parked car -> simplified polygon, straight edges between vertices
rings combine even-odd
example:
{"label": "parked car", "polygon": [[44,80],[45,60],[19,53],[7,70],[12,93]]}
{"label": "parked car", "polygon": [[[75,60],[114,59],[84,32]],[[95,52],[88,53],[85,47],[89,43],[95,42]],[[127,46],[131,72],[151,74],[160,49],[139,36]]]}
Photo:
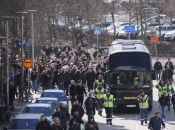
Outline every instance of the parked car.
{"label": "parked car", "polygon": [[52,105],[54,109],[57,109],[55,108],[60,107],[61,104],[59,100],[57,99],[59,98],[45,97],[39,97],[41,98],[37,98],[35,102],[35,103],[39,103],[50,104]]}
{"label": "parked car", "polygon": [[51,97],[58,98],[58,99],[61,103],[65,103],[65,104],[67,108],[68,109],[69,109],[69,105],[67,97],[63,90],[57,90],[47,89],[49,90],[44,90],[44,91],[41,95],[41,97]]}
{"label": "parked car", "polygon": [[36,103],[32,104],[28,104],[22,109],[21,113],[40,113],[44,114],[47,119],[50,120],[51,119],[53,114],[55,111],[51,104]]}
{"label": "parked car", "polygon": [[3,130],[35,130],[37,124],[40,120],[40,118],[42,114],[26,113],[21,113],[19,114],[13,119],[12,120],[8,126],[3,128]]}
{"label": "parked car", "polygon": [[175,41],[175,30],[174,30],[172,31],[167,32],[164,36],[164,40],[168,41],[172,41],[170,40]]}
{"label": "parked car", "polygon": [[[160,24],[167,24],[171,22],[170,17],[167,16],[163,14],[159,14],[161,15],[157,15],[150,17],[147,21],[147,22],[152,23],[157,23],[158,25],[160,19]],[[173,24],[175,21],[175,19],[172,19]]]}

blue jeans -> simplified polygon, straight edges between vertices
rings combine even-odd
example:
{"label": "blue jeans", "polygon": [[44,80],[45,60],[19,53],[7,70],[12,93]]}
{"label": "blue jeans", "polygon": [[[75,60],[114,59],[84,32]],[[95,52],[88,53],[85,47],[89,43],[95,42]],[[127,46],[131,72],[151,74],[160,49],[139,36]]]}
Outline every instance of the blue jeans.
{"label": "blue jeans", "polygon": [[148,108],[143,108],[145,109],[140,108],[140,120],[143,121],[146,119],[147,119]]}
{"label": "blue jeans", "polygon": [[98,112],[102,112],[102,105],[103,107],[102,99],[97,99],[97,104]]}
{"label": "blue jeans", "polygon": [[160,80],[161,71],[160,70],[156,70],[156,79],[159,80]]}
{"label": "blue jeans", "polygon": [[64,90],[64,83],[59,83],[58,86],[59,91],[60,90]]}
{"label": "blue jeans", "polygon": [[113,108],[105,108],[106,116],[107,120],[106,118],[106,121],[112,121],[112,118]]}
{"label": "blue jeans", "polygon": [[162,114],[161,112],[161,116],[164,120],[166,118],[166,114],[167,106],[161,106]]}
{"label": "blue jeans", "polygon": [[52,85],[52,80],[48,80],[46,89],[51,89]]}
{"label": "blue jeans", "polygon": [[33,91],[37,91],[38,90],[37,87],[37,83],[35,79],[33,82],[32,80],[32,89]]}
{"label": "blue jeans", "polygon": [[93,110],[89,110],[88,113],[88,119],[90,117],[94,117],[94,113],[95,114]]}

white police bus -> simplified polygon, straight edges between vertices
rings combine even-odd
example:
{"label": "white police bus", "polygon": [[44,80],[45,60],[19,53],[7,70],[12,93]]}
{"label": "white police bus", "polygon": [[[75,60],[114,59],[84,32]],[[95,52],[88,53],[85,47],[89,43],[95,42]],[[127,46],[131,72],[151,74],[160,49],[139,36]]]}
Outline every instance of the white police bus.
{"label": "white police bus", "polygon": [[[140,93],[140,90],[144,90],[146,94],[153,98],[153,84],[152,80],[155,80],[155,74],[153,70],[152,72],[152,63],[150,54],[143,41],[139,40],[116,40],[111,43],[108,54],[108,70],[106,73],[106,79],[108,86],[111,90],[111,94],[113,94],[116,102],[116,109],[121,108],[134,108],[139,107],[136,98]],[[150,106],[149,111],[151,111],[152,107],[152,101],[149,102]]]}

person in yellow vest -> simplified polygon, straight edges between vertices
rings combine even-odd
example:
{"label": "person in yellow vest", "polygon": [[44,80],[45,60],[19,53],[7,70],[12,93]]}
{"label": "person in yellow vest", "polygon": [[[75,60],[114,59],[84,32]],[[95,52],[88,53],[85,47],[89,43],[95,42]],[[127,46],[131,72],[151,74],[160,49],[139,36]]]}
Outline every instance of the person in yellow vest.
{"label": "person in yellow vest", "polygon": [[106,95],[104,95],[103,100],[103,107],[105,108],[106,118],[107,123],[105,124],[109,124],[112,125],[112,117],[113,109],[115,105],[113,104],[115,104],[114,99],[114,95],[110,94],[110,92],[108,89],[106,92]]}
{"label": "person in yellow vest", "polygon": [[134,78],[134,83],[135,89],[138,89],[139,79],[140,78],[136,75]]}
{"label": "person in yellow vest", "polygon": [[[158,97],[161,97],[163,93],[163,92],[167,92],[167,89],[166,85],[165,85],[163,80],[160,80],[158,85],[156,85],[156,87],[158,90]],[[167,94],[169,93],[165,93]]]}
{"label": "person in yellow vest", "polygon": [[171,98],[174,93],[174,91],[173,87],[170,83],[169,79],[166,80],[166,85],[165,85],[167,88],[167,94],[168,92],[167,96],[169,97],[169,100],[168,103],[169,101],[168,106],[168,111],[170,111],[170,104]]}
{"label": "person in yellow vest", "polygon": [[102,84],[98,84],[98,87],[95,89],[94,94],[96,95],[97,105],[98,109],[98,113],[101,117],[102,115],[102,111],[103,103],[102,105],[103,101],[104,100],[102,100],[105,93],[105,89],[103,88]]}
{"label": "person in yellow vest", "polygon": [[144,120],[146,125],[147,123],[147,116],[149,105],[149,101],[152,99],[147,95],[145,94],[143,90],[141,90],[140,95],[137,96],[136,100],[139,101],[140,115],[141,125],[143,125]]}
{"label": "person in yellow vest", "polygon": [[116,79],[117,78],[117,79],[116,82],[117,80],[117,85],[123,85],[124,83],[124,77],[121,72],[117,75]]}
{"label": "person in yellow vest", "polygon": [[103,84],[102,85],[105,90],[106,88],[105,80],[104,80],[102,75],[99,75],[97,80],[95,82],[95,90],[97,88],[99,84]]}

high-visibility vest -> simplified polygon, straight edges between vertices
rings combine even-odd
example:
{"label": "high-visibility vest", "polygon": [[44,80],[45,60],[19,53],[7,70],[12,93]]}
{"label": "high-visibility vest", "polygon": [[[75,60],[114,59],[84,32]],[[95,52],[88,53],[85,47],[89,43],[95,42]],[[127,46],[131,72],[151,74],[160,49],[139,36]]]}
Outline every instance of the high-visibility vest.
{"label": "high-visibility vest", "polygon": [[114,106],[113,102],[114,100],[114,96],[112,95],[110,95],[108,99],[107,95],[106,95],[102,98],[104,99],[104,103],[103,106],[109,108],[115,107]]}
{"label": "high-visibility vest", "polygon": [[172,96],[173,95],[172,90],[173,87],[171,87],[173,86],[169,84],[168,86],[166,83],[165,87],[166,85],[167,89],[168,96]]}
{"label": "high-visibility vest", "polygon": [[97,87],[100,83],[103,85],[104,85],[104,80],[101,81],[101,82],[98,80],[96,80]]}
{"label": "high-visibility vest", "polygon": [[117,76],[117,85],[120,85],[120,78],[121,77]]}
{"label": "high-visibility vest", "polygon": [[159,86],[158,89],[158,96],[161,97],[164,91],[165,93],[166,91],[166,95],[168,95],[167,88],[167,86],[166,85],[162,86]]}
{"label": "high-visibility vest", "polygon": [[96,99],[102,99],[104,95],[104,89],[103,87],[100,91],[97,87],[95,90],[96,94],[97,93],[96,97],[98,98]]}
{"label": "high-visibility vest", "polygon": [[134,85],[138,85],[139,81],[138,82],[139,77],[137,75],[134,79]]}
{"label": "high-visibility vest", "polygon": [[144,109],[144,108],[148,108],[149,106],[148,100],[147,97],[149,96],[145,95],[144,98],[147,100],[144,102],[139,102],[139,108]]}

